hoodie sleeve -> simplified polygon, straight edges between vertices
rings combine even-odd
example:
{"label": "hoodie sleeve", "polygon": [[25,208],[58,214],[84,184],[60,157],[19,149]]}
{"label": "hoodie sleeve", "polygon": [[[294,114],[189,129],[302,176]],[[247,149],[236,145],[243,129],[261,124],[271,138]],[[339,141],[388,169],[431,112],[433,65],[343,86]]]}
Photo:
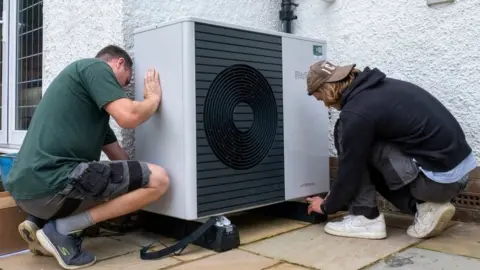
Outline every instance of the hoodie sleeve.
{"label": "hoodie sleeve", "polygon": [[338,157],[338,165],[337,178],[333,183],[328,196],[321,206],[322,211],[326,214],[332,214],[341,210],[344,206],[348,205],[355,195],[361,182],[360,177],[367,165],[367,161],[370,156],[374,135],[374,128],[372,122],[359,114],[352,112],[343,112],[335,125],[335,137],[337,137],[335,144],[337,149]]}

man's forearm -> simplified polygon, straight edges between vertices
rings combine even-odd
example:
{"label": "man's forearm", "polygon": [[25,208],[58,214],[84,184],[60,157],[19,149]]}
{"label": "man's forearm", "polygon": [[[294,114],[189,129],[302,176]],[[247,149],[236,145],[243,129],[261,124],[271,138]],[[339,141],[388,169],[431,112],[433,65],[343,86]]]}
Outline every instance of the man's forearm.
{"label": "man's forearm", "polygon": [[142,124],[143,123],[151,117],[157,110],[160,102],[160,98],[158,97],[149,97],[142,101],[133,101],[135,120],[136,118],[136,125]]}
{"label": "man's forearm", "polygon": [[107,112],[111,115],[122,128],[126,128],[131,129],[135,128],[149,119],[158,109],[160,103],[161,97],[152,95],[152,96],[147,97],[142,101],[133,101],[127,98],[123,98],[107,103],[104,107]]}

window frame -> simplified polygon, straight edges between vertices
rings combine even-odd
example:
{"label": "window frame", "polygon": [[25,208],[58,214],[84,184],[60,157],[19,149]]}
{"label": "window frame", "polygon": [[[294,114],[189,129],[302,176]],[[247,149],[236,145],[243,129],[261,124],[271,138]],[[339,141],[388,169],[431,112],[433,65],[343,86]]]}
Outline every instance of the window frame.
{"label": "window frame", "polygon": [[[22,144],[28,130],[20,130],[16,129],[17,104],[17,96],[18,92],[17,83],[19,66],[18,65],[18,54],[17,49],[19,35],[18,12],[18,5],[17,1],[7,0],[3,0],[3,22],[2,26],[3,31],[2,35],[3,49],[2,54],[3,58],[2,67],[2,125],[0,131],[0,149],[18,149]],[[40,70],[43,74],[43,63]],[[42,97],[44,91],[42,86]],[[42,49],[42,58],[43,56],[43,47]],[[43,79],[43,75],[39,78]]]}
{"label": "window frame", "polygon": [[9,72],[9,58],[8,60],[9,52],[9,39],[10,41],[9,32],[9,0],[0,0],[3,1],[2,20],[2,35],[1,39],[2,45],[2,85],[1,89],[2,93],[2,106],[1,108],[2,112],[0,134],[0,144],[8,144],[8,116],[9,90],[8,92],[9,86],[8,76]]}

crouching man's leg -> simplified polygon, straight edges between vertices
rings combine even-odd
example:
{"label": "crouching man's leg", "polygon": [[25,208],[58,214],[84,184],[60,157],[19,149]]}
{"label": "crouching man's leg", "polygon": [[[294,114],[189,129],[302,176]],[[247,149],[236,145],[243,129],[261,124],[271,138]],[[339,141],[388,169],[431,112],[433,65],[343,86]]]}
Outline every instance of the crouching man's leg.
{"label": "crouching man's leg", "polygon": [[[128,214],[141,209],[160,198],[169,188],[169,178],[165,170],[158,166],[136,161],[112,161],[110,162],[102,162],[82,163],[74,169],[71,175],[72,182],[65,187],[62,191],[41,203],[32,201],[20,202],[21,207],[40,216],[44,213],[49,212],[41,217],[49,220],[42,229],[36,231],[36,237],[43,248],[54,256],[62,267],[66,269],[76,269],[89,266],[95,263],[96,259],[94,255],[81,249],[82,240],[79,233],[83,230],[97,223]],[[50,218],[46,217],[51,214]]]}
{"label": "crouching man's leg", "polygon": [[422,173],[420,173],[416,180],[409,185],[410,191],[413,196],[419,200],[417,207],[417,211],[415,215],[414,223],[408,228],[407,232],[411,237],[420,238],[427,238],[436,236],[442,233],[443,231],[448,225],[455,213],[455,208],[451,201],[463,190],[467,183],[468,179],[468,174],[456,183],[444,184],[436,182],[428,178]]}
{"label": "crouching man's leg", "polygon": [[[445,229],[455,213],[455,209],[451,202],[461,191],[467,182],[468,174],[457,182],[449,184],[438,183],[426,177],[420,170],[412,159],[404,155],[394,146],[389,144],[377,143],[374,149],[372,157],[372,164],[378,172],[382,175],[391,195],[395,196],[385,197],[405,213],[415,214],[414,223],[408,228],[407,232],[411,237],[420,238],[426,238],[438,235]],[[415,202],[414,206],[411,202]]]}
{"label": "crouching man's leg", "polygon": [[375,186],[371,183],[369,170],[366,168],[364,173],[361,178],[362,184],[356,195],[349,205],[349,213],[342,221],[334,222],[329,222],[325,225],[324,229],[326,233],[337,236],[361,238],[372,239],[382,239],[387,237],[385,218],[379,211],[377,203]]}

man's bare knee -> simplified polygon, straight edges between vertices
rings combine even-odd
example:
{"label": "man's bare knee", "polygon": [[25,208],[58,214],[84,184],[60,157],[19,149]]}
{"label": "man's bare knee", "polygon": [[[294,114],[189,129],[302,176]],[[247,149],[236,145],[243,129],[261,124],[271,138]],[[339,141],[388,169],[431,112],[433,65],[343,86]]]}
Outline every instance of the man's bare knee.
{"label": "man's bare knee", "polygon": [[148,164],[148,166],[151,171],[148,187],[156,189],[159,192],[159,196],[163,195],[168,189],[170,180],[168,174],[165,169],[157,165],[152,164]]}

